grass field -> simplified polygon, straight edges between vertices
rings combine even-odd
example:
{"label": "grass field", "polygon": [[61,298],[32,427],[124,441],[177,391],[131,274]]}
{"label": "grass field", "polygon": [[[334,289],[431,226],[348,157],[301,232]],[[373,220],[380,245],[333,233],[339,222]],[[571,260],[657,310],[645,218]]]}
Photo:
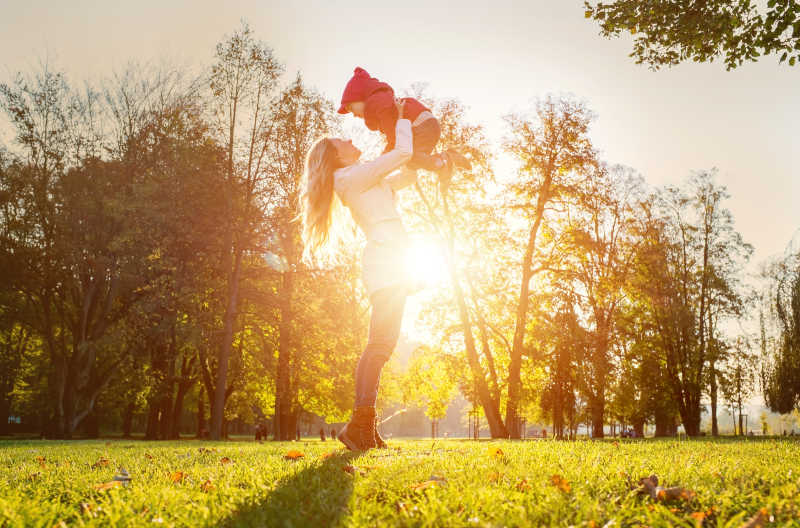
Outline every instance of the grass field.
{"label": "grass field", "polygon": [[[800,442],[791,439],[723,440],[710,441],[639,440],[594,442],[418,440],[389,442],[393,449],[357,454],[344,451],[334,442],[309,441],[277,443],[184,441],[176,442],[107,441],[5,441],[0,444],[0,527],[107,526],[503,526],[740,526],[761,509],[771,526],[800,526]],[[632,491],[629,483],[655,472],[663,485],[685,487],[685,497],[666,502]],[[112,482],[122,466],[132,478],[127,486]],[[303,454],[302,458],[285,458],[293,450]]]}

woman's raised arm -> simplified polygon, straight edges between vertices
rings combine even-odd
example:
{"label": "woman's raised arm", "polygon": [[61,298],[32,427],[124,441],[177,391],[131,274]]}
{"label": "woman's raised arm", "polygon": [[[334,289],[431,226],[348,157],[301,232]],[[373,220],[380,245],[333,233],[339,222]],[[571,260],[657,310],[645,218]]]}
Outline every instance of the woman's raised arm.
{"label": "woman's raised arm", "polygon": [[409,161],[413,151],[413,139],[410,120],[403,118],[399,118],[395,126],[396,140],[394,149],[369,162],[353,165],[343,169],[344,173],[341,177],[341,184],[351,191],[362,192],[377,184],[383,178]]}

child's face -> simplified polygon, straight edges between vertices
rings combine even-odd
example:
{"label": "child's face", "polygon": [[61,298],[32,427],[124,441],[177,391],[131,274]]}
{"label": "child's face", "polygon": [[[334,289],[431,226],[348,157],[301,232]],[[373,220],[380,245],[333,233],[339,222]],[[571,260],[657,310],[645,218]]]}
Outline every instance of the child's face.
{"label": "child's face", "polygon": [[347,105],[349,111],[355,116],[360,118],[364,118],[364,101],[359,101],[357,102],[352,102]]}

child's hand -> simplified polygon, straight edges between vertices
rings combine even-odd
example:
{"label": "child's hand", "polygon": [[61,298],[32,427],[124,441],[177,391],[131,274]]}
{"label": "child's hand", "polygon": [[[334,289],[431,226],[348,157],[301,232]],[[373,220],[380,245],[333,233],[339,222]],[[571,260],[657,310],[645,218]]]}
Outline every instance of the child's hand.
{"label": "child's hand", "polygon": [[405,101],[397,98],[395,100],[395,105],[398,111],[398,119],[403,119],[404,117],[404,113]]}

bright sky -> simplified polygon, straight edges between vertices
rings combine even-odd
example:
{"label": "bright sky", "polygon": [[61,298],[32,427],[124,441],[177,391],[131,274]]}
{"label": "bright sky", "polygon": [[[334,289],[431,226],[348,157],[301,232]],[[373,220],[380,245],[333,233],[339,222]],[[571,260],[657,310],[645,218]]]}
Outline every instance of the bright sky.
{"label": "bright sky", "polygon": [[779,67],[771,57],[728,73],[721,64],[688,64],[655,73],[631,61],[629,39],[607,40],[599,37],[597,24],[584,19],[582,0],[534,1],[484,0],[459,2],[406,0],[389,9],[384,2],[318,0],[211,2],[207,0],[138,2],[5,0],[0,25],[0,78],[34,65],[39,57],[48,55],[75,79],[102,77],[132,59],[157,62],[162,57],[199,67],[211,63],[214,45],[246,18],[258,37],[268,43],[286,65],[288,80],[299,69],[309,83],[337,102],[354,66],[359,65],[401,91],[418,80],[429,83],[432,95],[459,98],[470,108],[470,119],[486,124],[491,138],[497,140],[503,135],[502,115],[528,107],[533,97],[562,92],[582,97],[598,116],[591,134],[606,160],[635,167],[652,184],[681,182],[691,170],[718,167],[720,178],[733,195],[729,205],[746,240],[755,245],[754,263],[782,251],[800,224],[799,177],[800,68]]}

